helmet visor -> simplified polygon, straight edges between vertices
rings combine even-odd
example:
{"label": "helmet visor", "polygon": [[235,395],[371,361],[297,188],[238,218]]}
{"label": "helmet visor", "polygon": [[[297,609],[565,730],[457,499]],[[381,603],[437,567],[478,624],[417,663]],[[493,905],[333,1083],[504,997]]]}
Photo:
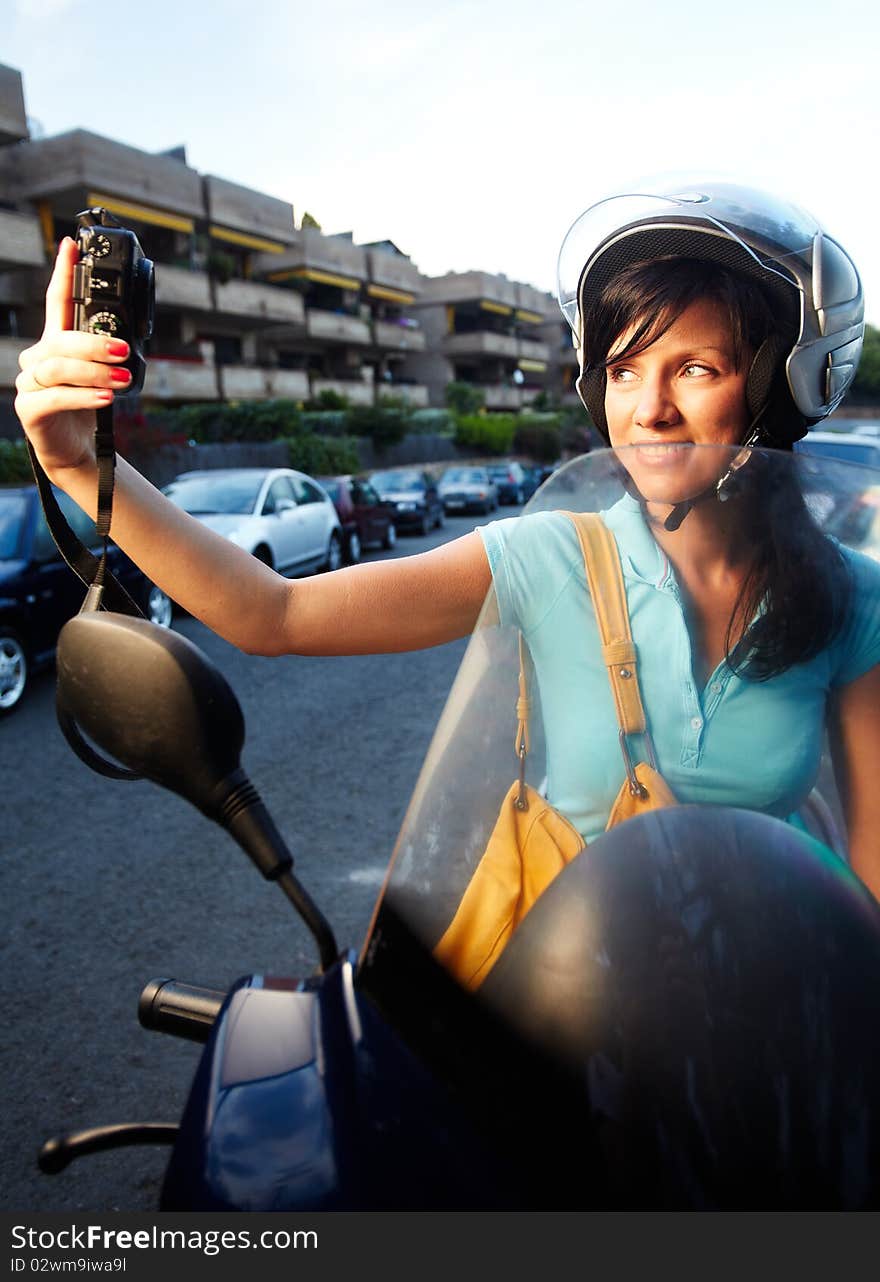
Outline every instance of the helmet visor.
{"label": "helmet visor", "polygon": [[[630,190],[606,197],[587,209],[573,224],[563,240],[557,267],[557,296],[562,311],[575,336],[579,336],[578,307],[581,282],[607,250],[619,244],[635,234],[669,231],[672,251],[699,257],[701,242],[687,232],[734,241],[762,273],[770,272],[791,286],[809,279],[812,245],[821,228],[814,218],[799,207],[752,188],[731,183],[653,179],[632,184]],[[629,261],[656,254],[664,239],[642,235],[632,246]],[[596,288],[604,286],[603,272],[596,273]]]}

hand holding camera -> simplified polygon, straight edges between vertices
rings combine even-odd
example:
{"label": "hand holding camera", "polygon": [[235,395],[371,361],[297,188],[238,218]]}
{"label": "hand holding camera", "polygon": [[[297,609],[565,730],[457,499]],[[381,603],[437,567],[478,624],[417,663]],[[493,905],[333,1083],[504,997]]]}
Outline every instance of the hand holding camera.
{"label": "hand holding camera", "polygon": [[154,305],[153,264],[145,257],[135,234],[119,226],[105,210],[86,210],[81,216],[76,240],[66,237],[61,241],[46,297],[45,327],[39,342],[21,352],[15,408],[28,438],[47,473],[94,464],[94,439],[97,411],[111,405],[116,395],[141,388],[145,370],[143,346],[152,329]]}
{"label": "hand holding camera", "polygon": [[131,375],[131,382],[123,391],[134,394],[142,389],[146,365],[142,345],[152,334],[155,304],[154,265],[145,255],[135,234],[124,228],[103,208],[95,207],[78,214],[77,247],[81,256],[73,271],[73,329],[88,333],[105,335],[110,339],[127,342],[131,352],[125,363]]}

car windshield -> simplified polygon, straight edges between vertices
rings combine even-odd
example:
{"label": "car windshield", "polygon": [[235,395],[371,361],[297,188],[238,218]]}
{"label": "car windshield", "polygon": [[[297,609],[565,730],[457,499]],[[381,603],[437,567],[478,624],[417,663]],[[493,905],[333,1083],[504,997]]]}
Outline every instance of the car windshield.
{"label": "car windshield", "polygon": [[475,468],[457,468],[450,469],[444,474],[443,481],[445,485],[450,483],[457,484],[478,483],[482,482],[486,479],[486,475],[483,470]]}
{"label": "car windshield", "polygon": [[390,492],[399,492],[423,488],[423,481],[421,475],[415,471],[408,471],[404,472],[382,472],[374,474],[371,479],[373,484],[376,488]]}
{"label": "car windshield", "polygon": [[253,512],[257,497],[264,480],[264,474],[255,475],[245,474],[202,476],[177,479],[164,488],[163,493],[185,511],[193,515],[220,514],[249,514]]}
{"label": "car windshield", "polygon": [[320,483],[322,487],[331,499],[335,502],[339,500],[340,494],[340,483],[326,478],[321,478]]}
{"label": "car windshield", "polygon": [[16,560],[21,554],[21,547],[24,519],[26,511],[26,501],[23,495],[12,493],[0,494],[0,560]]}
{"label": "car windshield", "polygon": [[495,478],[507,479],[511,475],[512,469],[505,465],[501,466],[493,466],[488,469],[490,477]]}

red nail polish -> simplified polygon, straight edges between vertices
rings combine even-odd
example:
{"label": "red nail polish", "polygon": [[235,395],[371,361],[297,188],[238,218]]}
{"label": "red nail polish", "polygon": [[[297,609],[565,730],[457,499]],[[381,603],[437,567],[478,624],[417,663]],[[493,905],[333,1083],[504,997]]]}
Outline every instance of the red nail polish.
{"label": "red nail polish", "polygon": [[107,342],[107,351],[112,356],[127,356],[130,348],[126,342],[119,340],[111,340]]}
{"label": "red nail polish", "polygon": [[131,378],[130,372],[124,368],[118,368],[110,370],[110,377],[112,381],[119,383],[128,383]]}

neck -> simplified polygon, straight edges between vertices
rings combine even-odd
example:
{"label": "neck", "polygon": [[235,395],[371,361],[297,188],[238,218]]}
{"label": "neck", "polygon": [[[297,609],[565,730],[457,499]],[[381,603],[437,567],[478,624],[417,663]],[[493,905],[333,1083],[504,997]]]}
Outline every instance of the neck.
{"label": "neck", "polygon": [[749,547],[736,502],[723,503],[711,499],[704,502],[696,503],[676,530],[666,530],[664,522],[673,508],[667,504],[648,503],[645,508],[653,536],[680,575],[704,580],[737,570],[749,560]]}

